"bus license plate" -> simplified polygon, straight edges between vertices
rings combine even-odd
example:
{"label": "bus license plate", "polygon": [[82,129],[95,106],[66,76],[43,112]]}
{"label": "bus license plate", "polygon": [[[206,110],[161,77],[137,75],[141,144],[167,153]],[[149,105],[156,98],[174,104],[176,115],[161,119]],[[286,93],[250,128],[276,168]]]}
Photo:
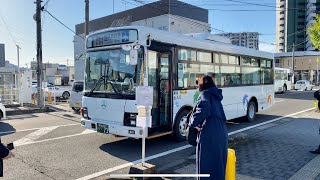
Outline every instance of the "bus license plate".
{"label": "bus license plate", "polygon": [[97,132],[104,133],[105,134],[109,134],[109,129],[108,125],[100,124],[98,122],[97,127]]}
{"label": "bus license plate", "polygon": [[80,103],[74,103],[74,107],[80,107]]}

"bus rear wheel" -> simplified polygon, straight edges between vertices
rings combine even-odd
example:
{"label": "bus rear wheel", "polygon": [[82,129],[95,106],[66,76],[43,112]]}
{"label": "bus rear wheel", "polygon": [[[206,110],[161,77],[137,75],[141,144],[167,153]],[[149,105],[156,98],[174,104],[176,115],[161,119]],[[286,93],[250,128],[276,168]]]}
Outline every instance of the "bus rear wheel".
{"label": "bus rear wheel", "polygon": [[250,101],[248,105],[247,110],[246,120],[249,122],[251,122],[255,120],[256,116],[257,109],[256,107],[256,103],[254,101]]}
{"label": "bus rear wheel", "polygon": [[187,114],[190,112],[187,110],[182,110],[178,115],[175,121],[175,123],[173,129],[173,135],[176,141],[181,142],[186,140],[186,134],[187,134],[186,130],[187,126],[186,128]]}

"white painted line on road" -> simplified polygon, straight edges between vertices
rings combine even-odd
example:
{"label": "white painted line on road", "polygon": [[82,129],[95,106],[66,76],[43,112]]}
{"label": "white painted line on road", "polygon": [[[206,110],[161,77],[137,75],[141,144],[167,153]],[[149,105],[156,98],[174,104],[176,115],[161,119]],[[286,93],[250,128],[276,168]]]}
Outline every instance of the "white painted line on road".
{"label": "white painted line on road", "polygon": [[275,103],[277,103],[285,101],[286,100],[278,100],[280,101],[275,101]]}
{"label": "white painted line on road", "polygon": [[81,134],[87,134],[94,133],[96,131],[89,129],[84,130]]}
{"label": "white painted line on road", "polygon": [[[90,179],[98,177],[121,169],[129,167],[142,162],[142,158],[138,160],[134,161],[124,164],[107,169],[78,179],[76,180],[90,180]],[[313,110],[316,108],[311,108],[309,109],[308,109],[291,114],[281,117],[262,123],[244,128],[239,130],[228,133],[228,135],[231,135],[239,133],[245,131],[261,126],[278,121],[285,118],[293,116],[309,111]],[[193,147],[190,145],[186,145],[184,146],[167,151],[154,155],[150,156],[145,159],[147,161],[161,157],[177,152],[182,150],[187,149]]]}
{"label": "white painted line on road", "polygon": [[109,176],[112,178],[131,178],[138,177],[136,178],[141,177],[148,177],[152,178],[153,176],[153,178],[158,177],[162,178],[164,177],[168,178],[177,177],[210,177],[210,174],[113,174]]}
{"label": "white painted line on road", "polygon": [[[86,176],[78,179],[76,180],[88,180],[93,178],[98,177],[102,175],[110,173],[118,170],[132,166],[136,164],[138,164],[142,162],[141,158],[140,160],[138,160],[121,165],[102,171]],[[177,152],[188,148],[193,147],[190,145],[186,145],[184,146],[170,150],[154,155],[150,156],[145,159],[147,161],[161,157]]]}
{"label": "white painted line on road", "polygon": [[4,134],[8,134],[20,132],[31,131],[38,130],[42,128],[58,127],[64,127],[78,125],[80,126],[80,123],[72,123],[74,124],[69,124],[56,126],[40,127],[39,128],[23,129],[21,130],[7,131],[0,132],[0,135]]}
{"label": "white painted line on road", "polygon": [[81,133],[71,135],[58,137],[57,138],[53,138],[37,141],[27,142],[23,144],[15,145],[16,146],[22,146],[27,145],[40,143],[45,142],[57,140],[63,139],[71,137],[81,136],[82,135],[94,133],[95,131],[91,132],[86,132],[85,134]]}
{"label": "white painted line on road", "polygon": [[33,142],[40,137],[58,128],[58,126],[52,126],[54,127],[50,127],[42,128],[36,131],[31,133],[24,137],[16,141],[14,141],[15,146],[20,146],[26,144],[32,143]]}
{"label": "white painted line on road", "polygon": [[239,133],[245,131],[261,126],[272,123],[276,121],[277,121],[281,120],[285,118],[294,116],[308,111],[315,110],[315,108],[312,108],[308,109],[301,111],[291,114],[284,116],[268,121],[261,123],[251,126],[244,128],[228,133],[228,135],[231,135]]}

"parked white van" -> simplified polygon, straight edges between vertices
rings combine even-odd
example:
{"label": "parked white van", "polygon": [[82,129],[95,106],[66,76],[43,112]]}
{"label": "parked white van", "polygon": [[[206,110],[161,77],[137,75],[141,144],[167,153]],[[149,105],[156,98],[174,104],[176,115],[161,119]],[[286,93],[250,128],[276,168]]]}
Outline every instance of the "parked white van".
{"label": "parked white van", "polygon": [[1,103],[1,96],[0,99],[0,120],[6,118],[6,113],[4,105]]}
{"label": "parked white van", "polygon": [[76,112],[78,113],[82,105],[83,88],[84,84],[82,81],[75,81],[72,86],[72,88],[70,92],[70,96],[69,103],[70,107]]}

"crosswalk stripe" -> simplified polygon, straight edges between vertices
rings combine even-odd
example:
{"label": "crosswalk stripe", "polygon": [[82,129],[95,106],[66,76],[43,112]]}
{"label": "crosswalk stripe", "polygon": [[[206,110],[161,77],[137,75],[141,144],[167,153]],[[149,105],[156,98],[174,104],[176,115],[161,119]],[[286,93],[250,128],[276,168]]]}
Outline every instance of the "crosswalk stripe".
{"label": "crosswalk stripe", "polygon": [[53,127],[48,127],[42,128],[29,134],[22,138],[14,142],[15,146],[20,146],[24,144],[28,144],[33,142],[40,137],[46,134],[47,134],[52,131],[59,127],[60,126],[51,126]]}

